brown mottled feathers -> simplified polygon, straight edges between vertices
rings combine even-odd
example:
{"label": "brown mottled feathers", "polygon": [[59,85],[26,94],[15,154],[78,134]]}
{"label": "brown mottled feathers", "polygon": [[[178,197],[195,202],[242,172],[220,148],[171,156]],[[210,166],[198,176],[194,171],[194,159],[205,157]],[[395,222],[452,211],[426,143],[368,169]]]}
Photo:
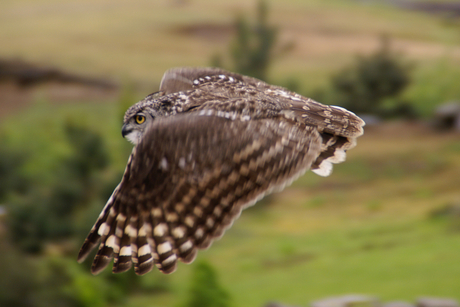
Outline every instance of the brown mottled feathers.
{"label": "brown mottled feathers", "polygon": [[333,163],[343,162],[346,151],[355,145],[355,139],[363,133],[364,122],[352,113],[338,107],[326,106],[282,88],[269,85],[259,80],[212,68],[182,68],[169,70],[163,78],[159,93],[151,95],[128,110],[127,117],[141,109],[155,110],[157,116],[131,154],[122,180],[111,196],[82,247],[77,260],[83,261],[100,240],[99,249],[93,262],[92,273],[100,273],[114,257],[113,273],[127,271],[133,262],[135,271],[139,275],[149,272],[155,264],[162,273],[172,273],[176,268],[178,259],[188,264],[193,261],[198,249],[206,248],[228,228],[244,209],[275,189],[281,189],[309,169],[323,176],[329,175]]}

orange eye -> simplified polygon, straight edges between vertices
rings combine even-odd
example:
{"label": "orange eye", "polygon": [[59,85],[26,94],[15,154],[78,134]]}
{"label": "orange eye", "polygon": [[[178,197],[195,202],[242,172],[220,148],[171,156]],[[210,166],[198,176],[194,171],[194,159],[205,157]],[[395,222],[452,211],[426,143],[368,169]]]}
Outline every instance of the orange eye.
{"label": "orange eye", "polygon": [[144,123],[146,118],[144,117],[146,116],[140,115],[136,115],[135,118],[135,120],[137,124],[141,124]]}

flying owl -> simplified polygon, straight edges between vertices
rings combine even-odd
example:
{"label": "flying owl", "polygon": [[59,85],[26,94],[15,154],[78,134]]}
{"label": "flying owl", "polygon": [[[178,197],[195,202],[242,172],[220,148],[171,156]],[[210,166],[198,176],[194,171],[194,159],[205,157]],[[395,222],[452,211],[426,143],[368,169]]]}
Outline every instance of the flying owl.
{"label": "flying owl", "polygon": [[269,85],[257,79],[214,68],[175,68],[166,72],[161,82],[159,92],[152,94],[129,108],[124,117],[122,135],[135,144],[121,181],[112,194],[86,239],[78,255],[78,261],[82,262],[99,243],[99,248],[92,265],[92,274],[100,273],[114,257],[113,273],[125,272],[134,264],[135,273],[141,275],[151,271],[154,265],[165,274],[175,272],[178,260],[189,264],[196,258],[197,250],[208,248],[214,240],[220,238],[245,208],[252,205],[268,193],[281,190],[309,169],[321,176],[329,176],[333,163],[344,162],[346,150],[355,146],[357,137],[363,134],[364,122],[354,114],[340,107],[324,105],[278,86]]}

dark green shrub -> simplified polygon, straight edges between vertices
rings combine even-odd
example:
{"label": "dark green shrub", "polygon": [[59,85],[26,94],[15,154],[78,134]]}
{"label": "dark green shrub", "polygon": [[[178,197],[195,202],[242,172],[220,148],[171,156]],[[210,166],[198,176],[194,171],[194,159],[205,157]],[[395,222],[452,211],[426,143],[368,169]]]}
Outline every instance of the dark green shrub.
{"label": "dark green shrub", "polygon": [[0,140],[2,144],[0,147],[0,204],[4,202],[10,194],[17,192],[25,192],[29,183],[27,178],[22,174],[21,169],[23,165],[26,160],[26,156],[22,153],[16,151],[8,147],[5,141]]}
{"label": "dark green shrub", "polygon": [[26,194],[16,198],[9,204],[7,217],[11,235],[17,245],[27,252],[36,253],[40,252],[45,242],[68,238],[76,233],[75,217],[79,211],[84,210],[91,204],[98,203],[101,207],[103,203],[101,192],[105,190],[105,183],[98,175],[108,164],[108,155],[102,138],[95,133],[85,128],[72,124],[67,124],[65,128],[66,135],[72,150],[72,154],[60,162],[60,166],[54,177],[51,185],[36,181]]}
{"label": "dark green shrub", "polygon": [[[393,53],[390,48],[388,39],[384,38],[380,49],[375,53],[367,57],[363,56],[358,57],[355,63],[341,71],[332,78],[332,90],[334,93],[333,103],[344,107],[360,114],[368,114],[387,115],[392,116],[403,113],[403,115],[414,115],[409,104],[394,99],[406,88],[410,81],[410,67],[402,63],[397,54]],[[393,106],[385,108],[384,103],[389,99],[393,99]]]}
{"label": "dark green shrub", "polygon": [[[254,77],[267,82],[269,68],[274,58],[283,54],[289,51],[294,47],[293,43],[288,43],[281,46],[277,45],[278,32],[278,28],[268,23],[268,6],[265,1],[259,1],[257,8],[257,14],[254,23],[243,15],[239,15],[236,19],[235,23],[236,35],[229,48],[230,60],[229,70],[245,75]],[[226,68],[225,67],[224,61],[220,54],[215,54],[211,59],[211,66]]]}
{"label": "dark green shrub", "polygon": [[230,299],[228,294],[221,286],[218,282],[217,274],[208,262],[200,261],[194,265],[188,299],[185,305],[187,307],[228,307]]}

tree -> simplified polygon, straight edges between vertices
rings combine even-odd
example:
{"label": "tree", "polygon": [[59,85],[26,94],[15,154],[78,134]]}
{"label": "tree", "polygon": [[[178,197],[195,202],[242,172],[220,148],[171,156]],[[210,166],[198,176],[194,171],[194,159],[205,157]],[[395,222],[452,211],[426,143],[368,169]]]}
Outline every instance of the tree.
{"label": "tree", "polygon": [[[291,50],[293,46],[292,42],[277,47],[278,29],[274,26],[269,25],[268,20],[268,6],[265,1],[260,0],[257,7],[256,21],[254,25],[243,15],[238,16],[235,21],[236,35],[230,46],[229,50],[231,63],[229,70],[245,75],[254,77],[262,80],[267,81],[268,70],[270,65],[273,61],[273,58]],[[214,55],[211,60],[211,65],[217,67],[224,67],[221,55]]]}
{"label": "tree", "polygon": [[0,205],[9,197],[11,193],[18,192],[24,192],[28,184],[28,179],[22,173],[21,169],[23,165],[26,160],[26,156],[22,153],[14,150],[10,148],[6,145],[6,142],[2,141],[2,145],[0,148]]}
{"label": "tree", "polygon": [[25,251],[32,253],[39,253],[46,242],[66,238],[76,233],[78,227],[74,223],[76,211],[82,208],[87,208],[89,203],[97,201],[103,203],[101,192],[105,187],[105,182],[94,178],[107,166],[108,156],[103,140],[99,135],[83,127],[68,123],[65,128],[66,135],[72,150],[72,155],[60,162],[59,170],[55,175],[55,180],[51,186],[37,184],[26,193],[10,204],[8,218],[11,235],[15,243]]}
{"label": "tree", "polygon": [[268,11],[268,7],[265,1],[260,1],[258,4],[256,20],[256,24],[253,28],[243,16],[238,17],[236,22],[237,36],[231,48],[231,55],[234,63],[235,69],[238,73],[255,77],[263,80],[267,80],[267,72],[273,54],[273,50],[276,40],[278,31],[275,27],[268,25],[267,19]]}
{"label": "tree", "polygon": [[[410,81],[410,67],[402,63],[396,54],[391,51],[389,41],[385,36],[382,40],[381,48],[375,53],[367,57],[359,57],[355,63],[341,71],[332,78],[332,87],[335,94],[334,103],[358,113],[375,114],[381,114],[384,112],[382,106],[383,102],[387,99],[397,97],[406,87]],[[395,108],[402,110],[407,107],[400,102]]]}

